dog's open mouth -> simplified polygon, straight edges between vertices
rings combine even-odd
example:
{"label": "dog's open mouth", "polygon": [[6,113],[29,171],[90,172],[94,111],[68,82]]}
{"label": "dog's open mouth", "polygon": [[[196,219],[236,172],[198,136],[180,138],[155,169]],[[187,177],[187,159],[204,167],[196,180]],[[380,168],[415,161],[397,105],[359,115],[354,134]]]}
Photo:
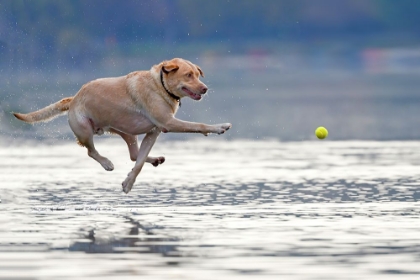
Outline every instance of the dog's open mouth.
{"label": "dog's open mouth", "polygon": [[193,99],[195,100],[199,100],[201,99],[201,95],[199,94],[194,93],[187,88],[186,87],[182,87],[182,90],[186,93]]}

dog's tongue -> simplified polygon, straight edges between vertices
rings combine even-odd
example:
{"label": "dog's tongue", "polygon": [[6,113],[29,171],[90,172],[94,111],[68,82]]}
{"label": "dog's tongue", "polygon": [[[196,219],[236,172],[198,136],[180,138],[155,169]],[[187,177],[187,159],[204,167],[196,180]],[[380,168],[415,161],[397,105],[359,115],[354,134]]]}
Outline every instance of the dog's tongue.
{"label": "dog's tongue", "polygon": [[189,90],[190,89],[184,88],[183,89],[191,98],[195,100],[199,100],[201,99],[201,95],[200,94],[196,94]]}
{"label": "dog's tongue", "polygon": [[200,100],[201,99],[201,95],[197,94],[193,94],[195,93],[191,94],[191,97],[195,100]]}

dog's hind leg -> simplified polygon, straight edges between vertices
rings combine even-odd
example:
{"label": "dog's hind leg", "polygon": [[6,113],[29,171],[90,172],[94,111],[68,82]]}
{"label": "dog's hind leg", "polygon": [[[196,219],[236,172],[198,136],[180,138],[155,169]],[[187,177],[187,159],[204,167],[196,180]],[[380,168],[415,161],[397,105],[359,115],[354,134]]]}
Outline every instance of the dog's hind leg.
{"label": "dog's hind leg", "polygon": [[[136,161],[139,151],[138,145],[137,136],[133,135],[130,135],[117,130],[111,128],[109,131],[116,134],[120,135],[127,144],[129,150],[130,158],[132,161]],[[146,159],[146,162],[150,163],[155,167],[163,163],[164,163],[165,159],[163,156],[157,157],[152,157],[148,156]]]}
{"label": "dog's hind leg", "polygon": [[105,157],[101,156],[95,148],[93,141],[93,137],[94,133],[91,121],[90,119],[74,115],[71,110],[69,113],[69,124],[74,133],[77,138],[80,145],[86,147],[88,151],[88,155],[95,160],[101,164],[104,169],[108,171],[113,171],[114,167],[111,161]]}
{"label": "dog's hind leg", "polygon": [[122,184],[123,190],[126,194],[127,193],[131,190],[134,183],[144,164],[145,163],[149,153],[157,139],[161,131],[159,129],[155,128],[154,128],[146,134],[141,144],[135,166],[134,167]]}

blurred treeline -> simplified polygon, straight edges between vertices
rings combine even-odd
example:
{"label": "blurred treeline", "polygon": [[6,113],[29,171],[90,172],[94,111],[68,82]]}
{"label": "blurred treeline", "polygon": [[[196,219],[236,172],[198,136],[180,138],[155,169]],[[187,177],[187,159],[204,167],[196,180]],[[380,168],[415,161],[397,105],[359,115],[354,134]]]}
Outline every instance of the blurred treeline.
{"label": "blurred treeline", "polygon": [[192,44],[229,43],[237,46],[247,42],[263,42],[278,41],[283,42],[323,40],[335,40],[351,38],[366,38],[377,43],[394,44],[393,40],[381,40],[380,38],[391,35],[398,40],[398,45],[415,40],[419,34],[420,18],[420,1],[416,0],[254,0],[146,0],[142,1],[136,0],[59,0],[0,0],[0,63],[13,56],[34,63],[48,63],[49,59],[68,61],[75,64],[88,58],[92,60],[108,51],[119,52],[123,54],[146,54],[157,49],[176,47]]}

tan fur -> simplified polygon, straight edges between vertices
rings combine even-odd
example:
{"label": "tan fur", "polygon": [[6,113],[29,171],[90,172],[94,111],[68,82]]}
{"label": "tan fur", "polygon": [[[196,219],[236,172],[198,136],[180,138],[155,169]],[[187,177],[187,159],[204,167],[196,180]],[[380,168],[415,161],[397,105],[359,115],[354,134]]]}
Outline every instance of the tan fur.
{"label": "tan fur", "polygon": [[[87,148],[88,155],[100,163],[106,170],[111,171],[114,167],[111,161],[98,153],[93,144],[93,134],[101,135],[106,132],[120,135],[125,141],[129,149],[130,157],[136,164],[123,183],[123,191],[128,194],[146,161],[156,166],[164,162],[165,157],[149,157],[148,155],[156,140],[161,132],[186,132],[201,133],[205,135],[212,133],[222,134],[231,127],[230,123],[211,125],[184,121],[174,118],[179,106],[179,102],[169,95],[164,88],[179,98],[188,97],[199,101],[208,88],[199,80],[199,76],[204,76],[202,70],[196,65],[184,59],[176,58],[153,66],[149,71],[138,71],[130,73],[126,76],[98,79],[85,84],[74,97],[65,98],[38,111],[26,114],[14,113],[15,117],[23,121],[30,123],[50,120],[68,111],[69,124],[76,136],[79,144]],[[137,136],[140,134],[146,134],[138,150]],[[163,69],[163,86],[160,79],[161,69]]]}
{"label": "tan fur", "polygon": [[65,113],[69,110],[70,104],[73,99],[72,97],[68,98],[65,98],[38,111],[27,114],[13,113],[16,118],[25,122],[29,123],[44,122],[49,121],[60,115]]}

